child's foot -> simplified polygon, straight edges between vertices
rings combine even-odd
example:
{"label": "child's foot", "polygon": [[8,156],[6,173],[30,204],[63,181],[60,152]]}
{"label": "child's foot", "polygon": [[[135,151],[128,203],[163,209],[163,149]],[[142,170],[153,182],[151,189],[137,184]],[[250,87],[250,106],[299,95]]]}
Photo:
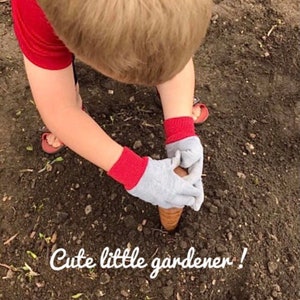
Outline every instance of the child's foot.
{"label": "child's foot", "polygon": [[58,152],[64,148],[64,145],[53,133],[49,132],[44,132],[42,135],[42,139],[41,143],[42,149],[43,151],[49,154],[54,154]]}
{"label": "child's foot", "polygon": [[[195,124],[200,124],[204,123],[207,119],[209,115],[209,112],[207,107],[203,103],[197,102],[195,104],[195,101],[192,110],[192,114],[194,121]],[[195,99],[197,99],[196,97]]]}
{"label": "child's foot", "polygon": [[195,122],[201,114],[201,107],[199,106],[193,106],[192,111],[192,115]]}

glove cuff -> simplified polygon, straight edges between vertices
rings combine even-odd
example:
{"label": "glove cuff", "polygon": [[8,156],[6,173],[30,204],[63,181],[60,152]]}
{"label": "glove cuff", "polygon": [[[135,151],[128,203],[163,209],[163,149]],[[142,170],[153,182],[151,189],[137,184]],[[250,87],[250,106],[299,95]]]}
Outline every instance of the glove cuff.
{"label": "glove cuff", "polygon": [[129,190],[135,187],[144,173],[148,163],[148,157],[141,157],[127,147],[124,147],[121,155],[117,161],[107,173],[107,174],[120,183],[123,184],[126,190]]}
{"label": "glove cuff", "polygon": [[195,136],[196,136],[195,130],[194,121],[192,117],[177,117],[175,118],[171,118],[164,121],[164,127],[166,139],[166,144],[169,144],[188,137]]}

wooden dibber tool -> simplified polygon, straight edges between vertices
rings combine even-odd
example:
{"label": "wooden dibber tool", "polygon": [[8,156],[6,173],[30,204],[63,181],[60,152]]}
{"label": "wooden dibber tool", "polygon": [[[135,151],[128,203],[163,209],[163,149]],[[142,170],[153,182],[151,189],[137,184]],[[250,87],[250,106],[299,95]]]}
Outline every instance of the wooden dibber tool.
{"label": "wooden dibber tool", "polygon": [[[174,231],[178,224],[183,211],[183,208],[173,208],[167,209],[160,207],[158,207],[160,219],[161,223],[166,230],[169,231]],[[177,167],[174,171],[176,174],[182,177],[187,175],[187,171],[180,167]]]}

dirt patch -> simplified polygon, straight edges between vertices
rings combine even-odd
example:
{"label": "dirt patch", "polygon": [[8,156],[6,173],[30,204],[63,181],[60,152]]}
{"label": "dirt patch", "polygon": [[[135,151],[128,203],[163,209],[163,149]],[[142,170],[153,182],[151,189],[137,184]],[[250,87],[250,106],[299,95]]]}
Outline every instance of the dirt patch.
{"label": "dirt patch", "polygon": [[[282,299],[300,299],[299,254],[299,182],[300,56],[299,52],[300,30],[295,20],[299,19],[299,1],[217,1],[206,41],[195,57],[197,80],[196,93],[210,108],[210,119],[197,129],[205,149],[205,202],[199,213],[186,209],[177,231],[171,235],[162,230],[156,208],[131,197],[115,182],[94,166],[68,150],[55,157],[44,155],[39,146],[39,129],[42,125],[34,106],[23,68],[21,56],[12,31],[9,2],[0,3],[0,141],[0,277],[0,300],[25,299],[89,299]],[[162,113],[153,100],[155,95],[152,89],[115,83],[77,62],[82,95],[91,115],[120,143],[135,149],[140,155],[150,155],[156,158],[165,156],[163,146]],[[197,257],[229,257],[233,264],[222,269],[172,268],[161,270],[156,278],[150,279],[151,263],[155,258],[178,257],[185,258],[193,246]],[[112,250],[139,247],[139,255],[149,263],[148,267],[137,269],[102,269],[97,261],[106,246]],[[48,262],[56,248],[64,248],[70,256],[76,255],[81,248],[98,263],[94,269],[71,269],[53,272]],[[244,248],[248,249],[242,268],[238,269]],[[14,236],[10,243],[3,243]]]}

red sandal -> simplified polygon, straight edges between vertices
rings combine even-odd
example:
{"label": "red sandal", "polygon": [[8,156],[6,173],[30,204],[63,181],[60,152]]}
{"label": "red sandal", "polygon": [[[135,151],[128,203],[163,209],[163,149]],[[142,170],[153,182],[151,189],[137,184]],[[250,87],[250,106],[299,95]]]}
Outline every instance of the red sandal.
{"label": "red sandal", "polygon": [[[47,140],[48,135],[52,133],[50,131],[47,127],[43,127],[42,129],[41,142],[41,147],[44,152],[48,154],[55,154],[59,152],[65,148],[65,146],[61,141],[61,145],[57,147],[54,147],[49,144]],[[86,107],[82,106],[82,110],[87,113],[88,113]]]}
{"label": "red sandal", "polygon": [[194,124],[200,124],[204,123],[207,119],[209,115],[209,111],[206,105],[202,103],[201,104],[199,99],[195,97],[194,99],[193,106],[193,110],[198,107],[200,108],[200,115],[195,119],[194,120]]}
{"label": "red sandal", "polygon": [[42,129],[44,131],[41,136],[41,146],[43,151],[48,154],[55,154],[61,151],[65,146],[62,142],[61,145],[57,147],[54,147],[48,143],[47,138],[50,133],[51,135],[51,133],[46,127]]}

